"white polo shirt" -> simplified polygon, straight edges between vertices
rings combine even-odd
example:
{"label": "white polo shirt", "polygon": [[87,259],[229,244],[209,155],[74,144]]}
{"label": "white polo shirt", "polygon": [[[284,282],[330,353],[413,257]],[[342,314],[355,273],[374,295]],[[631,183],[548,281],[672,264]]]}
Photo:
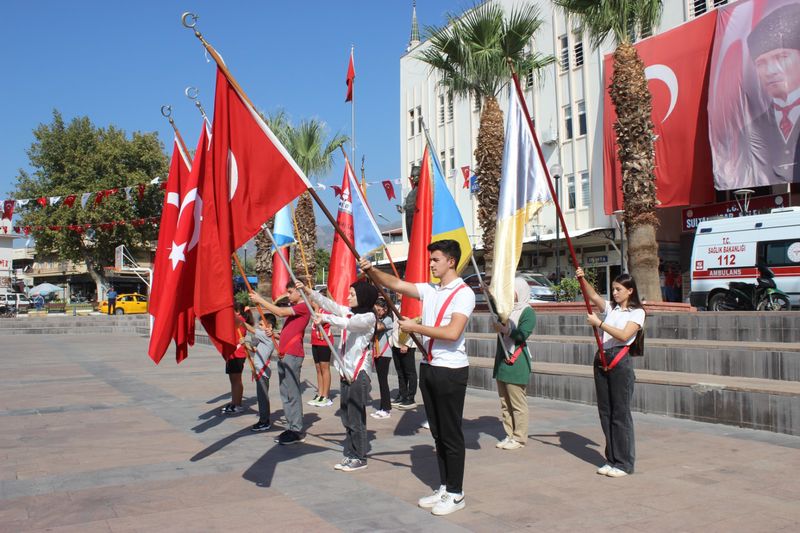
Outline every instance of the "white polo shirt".
{"label": "white polo shirt", "polygon": [[[623,310],[615,303],[612,305],[611,301],[606,301],[605,311],[603,321],[610,326],[620,329],[624,329],[629,322],[634,322],[644,328],[645,316],[645,311],[640,308]],[[603,330],[603,345],[604,349],[608,349],[620,346],[630,345],[635,341],[636,333],[624,342],[615,338]]]}
{"label": "white polo shirt", "polygon": [[[465,284],[460,276],[445,286],[423,283],[415,284],[422,302],[422,325],[433,327],[441,308],[450,295],[460,286]],[[465,336],[463,331],[458,339],[453,342],[434,338],[431,365],[450,368],[462,368],[469,365],[465,347]],[[475,307],[475,296],[472,290],[468,286],[458,291],[449,303],[439,326],[445,326],[450,323],[453,313],[465,315],[469,319]],[[430,337],[422,336],[423,345],[427,350]],[[422,363],[428,363],[423,356]]]}

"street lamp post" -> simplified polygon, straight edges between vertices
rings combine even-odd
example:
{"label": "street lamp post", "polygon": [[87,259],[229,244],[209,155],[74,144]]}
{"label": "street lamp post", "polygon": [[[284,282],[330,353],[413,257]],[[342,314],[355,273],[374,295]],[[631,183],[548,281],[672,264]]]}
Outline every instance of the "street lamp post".
{"label": "street lamp post", "polygon": [[[556,212],[556,220],[555,224],[556,232],[555,254],[556,266],[555,272],[556,276],[556,283],[560,283],[561,279],[560,274],[560,218]],[[563,173],[563,169],[560,164],[555,164],[550,168],[550,172],[555,182],[555,187],[557,198],[557,200],[560,200],[560,179]]]}
{"label": "street lamp post", "polygon": [[617,210],[612,213],[614,215],[617,226],[620,232],[620,246],[621,264],[620,264],[622,272],[623,273],[627,272],[627,263],[625,255],[624,246],[625,239],[624,226],[624,210]]}

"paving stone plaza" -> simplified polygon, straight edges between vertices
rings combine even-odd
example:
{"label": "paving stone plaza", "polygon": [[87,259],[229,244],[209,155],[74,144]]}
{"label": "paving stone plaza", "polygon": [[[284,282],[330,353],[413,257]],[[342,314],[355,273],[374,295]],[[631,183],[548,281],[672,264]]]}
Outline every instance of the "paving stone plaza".
{"label": "paving stone plaza", "polygon": [[[281,406],[275,382],[270,389],[276,429],[255,435],[248,430],[256,420],[254,383],[245,381],[247,411],[240,416],[220,417],[218,408],[226,403],[229,387],[222,360],[209,346],[197,346],[179,367],[166,358],[158,368],[146,356],[147,339],[120,326],[112,332],[90,327],[82,334],[1,335],[4,348],[0,368],[0,531],[274,531],[512,531],[533,529],[552,531],[800,531],[800,437],[785,434],[636,413],[636,474],[616,480],[594,474],[602,461],[602,435],[595,406],[529,397],[531,422],[527,447],[509,452],[493,446],[502,435],[495,392],[468,389],[464,424],[467,446],[464,511],[437,518],[415,505],[436,484],[437,472],[430,434],[418,426],[424,419],[421,407],[383,420],[367,419],[372,448],[367,470],[347,474],[332,470],[341,454],[342,427],[334,408],[304,408],[308,437],[304,444],[281,448],[271,440],[281,431]],[[314,374],[310,359],[303,370],[308,400],[313,396]]]}

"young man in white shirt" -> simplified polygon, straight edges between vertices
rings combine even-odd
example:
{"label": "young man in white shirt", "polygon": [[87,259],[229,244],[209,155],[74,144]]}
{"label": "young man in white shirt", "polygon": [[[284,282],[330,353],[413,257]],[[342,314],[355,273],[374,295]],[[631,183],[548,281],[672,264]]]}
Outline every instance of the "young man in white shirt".
{"label": "young man in white shirt", "polygon": [[431,275],[441,280],[439,284],[406,282],[392,275],[373,269],[370,262],[362,259],[359,266],[365,271],[373,270],[370,274],[374,281],[405,296],[420,299],[423,305],[421,325],[414,318],[400,317],[399,322],[402,331],[418,334],[427,353],[422,354],[419,384],[431,432],[435,442],[441,485],[431,496],[421,498],[418,503],[420,507],[431,509],[434,515],[446,515],[464,508],[465,504],[463,485],[465,446],[462,427],[463,409],[468,378],[468,359],[466,354],[464,333],[475,304],[475,295],[458,275],[456,268],[461,256],[460,246],[455,240],[443,240],[429,244]]}

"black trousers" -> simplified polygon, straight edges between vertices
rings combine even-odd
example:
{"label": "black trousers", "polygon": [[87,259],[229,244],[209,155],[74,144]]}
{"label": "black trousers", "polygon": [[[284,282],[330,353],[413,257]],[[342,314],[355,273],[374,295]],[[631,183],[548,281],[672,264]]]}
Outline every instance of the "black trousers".
{"label": "black trousers", "polygon": [[[633,396],[635,377],[630,356],[626,354],[613,369],[607,372],[603,370],[600,364],[599,357],[595,357],[594,370],[594,377],[596,389],[598,410],[602,429],[606,440],[605,453],[607,463],[630,474],[634,472],[635,450],[634,431],[631,410],[631,401]],[[612,360],[618,349],[606,350],[605,356],[607,361]]]}
{"label": "black trousers", "polygon": [[445,485],[449,493],[462,493],[463,484],[465,457],[465,442],[462,427],[463,411],[469,371],[468,367],[454,369],[420,364],[420,387],[431,432],[435,442],[441,485]]}
{"label": "black trousers", "polygon": [[340,387],[341,404],[340,417],[346,433],[345,440],[343,444],[343,453],[345,457],[354,458],[365,461],[370,448],[367,431],[366,406],[369,401],[369,395],[371,387],[370,381],[366,372],[359,372],[358,376],[351,384],[342,379]]}
{"label": "black trousers", "polygon": [[415,348],[408,348],[407,353],[402,353],[399,348],[392,347],[392,354],[396,371],[398,378],[399,392],[398,394],[401,400],[410,400],[414,402],[417,390],[417,374],[415,364]]}
{"label": "black trousers", "polygon": [[380,409],[387,412],[391,411],[391,405],[390,390],[388,380],[389,367],[391,363],[391,357],[378,357],[375,361],[375,365],[378,378],[380,394]]}

